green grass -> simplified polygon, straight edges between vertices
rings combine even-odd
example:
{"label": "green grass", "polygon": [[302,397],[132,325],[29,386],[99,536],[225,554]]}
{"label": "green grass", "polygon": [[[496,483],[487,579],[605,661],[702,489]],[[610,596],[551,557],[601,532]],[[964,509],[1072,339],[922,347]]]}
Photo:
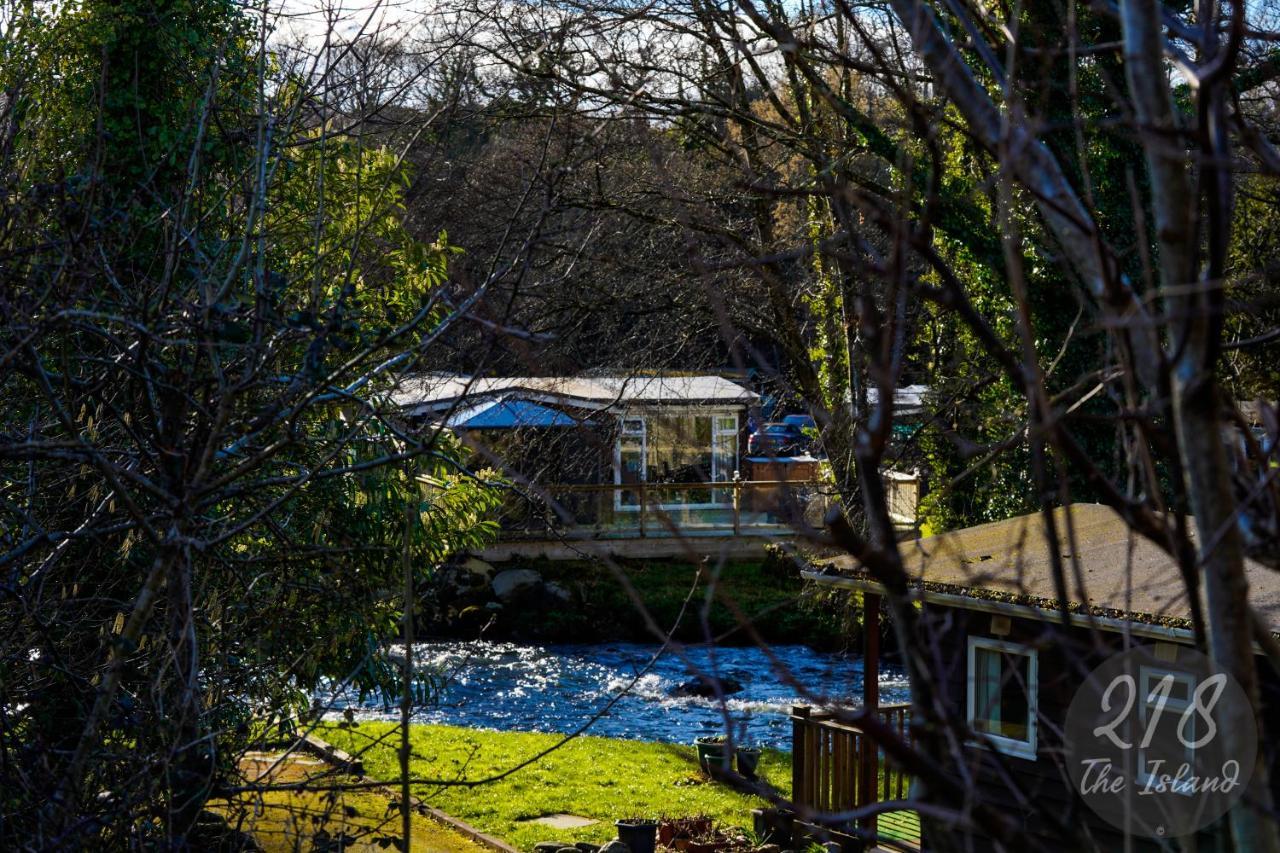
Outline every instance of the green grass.
{"label": "green grass", "polygon": [[[378,841],[402,837],[401,816],[383,793],[368,791],[275,791],[258,794],[244,793],[231,798],[211,800],[207,806],[210,811],[225,818],[230,826],[253,837],[264,853],[292,853],[299,850],[327,850],[336,836],[349,839],[341,848],[352,852],[391,849]],[[441,853],[490,853],[487,849],[423,815],[413,814],[411,818],[411,846],[413,850]],[[309,768],[297,768],[297,759],[307,760],[300,755],[282,761],[279,772],[272,774],[268,781],[278,783],[295,783],[310,778]],[[322,775],[321,783],[345,782],[347,777]],[[249,779],[256,780],[261,764],[253,769]],[[217,849],[234,849],[229,845]]]}
{"label": "green grass", "polygon": [[[475,787],[419,786],[414,792],[428,803],[526,851],[542,840],[603,842],[615,835],[613,821],[624,817],[707,814],[726,825],[751,828],[751,809],[765,805],[762,800],[701,779],[693,747],[583,736],[502,781]],[[559,741],[559,735],[491,731],[442,726],[412,727],[413,774],[421,779],[478,780],[508,769]],[[367,776],[391,780],[398,774],[397,735],[374,744],[394,730],[391,723],[364,722],[350,728],[324,727],[319,736],[350,752],[363,755]],[[785,795],[790,790],[790,755],[765,752],[759,771]],[[579,829],[559,830],[526,821],[532,818],[563,812],[596,819],[600,823]]]}

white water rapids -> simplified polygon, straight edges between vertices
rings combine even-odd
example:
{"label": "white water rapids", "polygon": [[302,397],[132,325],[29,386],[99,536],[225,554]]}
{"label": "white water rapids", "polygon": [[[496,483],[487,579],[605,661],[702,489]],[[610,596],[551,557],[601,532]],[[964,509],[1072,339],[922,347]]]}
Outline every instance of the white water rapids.
{"label": "white water rapids", "polygon": [[[621,693],[625,692],[590,729],[588,734],[641,740],[688,743],[698,736],[725,732],[728,725],[737,739],[777,748],[789,748],[790,725],[787,716],[792,705],[832,703],[855,706],[862,691],[862,665],[857,657],[818,652],[801,645],[773,646],[768,653],[756,647],[724,647],[669,650],[646,670],[658,646],[621,643],[542,646],[507,643],[458,641],[416,644],[414,658],[419,665],[445,677],[444,688],[436,701],[415,711],[414,721],[517,731],[569,732],[577,729]],[[672,696],[673,689],[693,678],[695,672],[738,682],[743,689],[723,699]],[[398,708],[348,694],[318,696],[338,714],[349,707],[358,719],[399,719]],[[899,670],[881,671],[881,701],[887,703],[906,699],[906,679]]]}

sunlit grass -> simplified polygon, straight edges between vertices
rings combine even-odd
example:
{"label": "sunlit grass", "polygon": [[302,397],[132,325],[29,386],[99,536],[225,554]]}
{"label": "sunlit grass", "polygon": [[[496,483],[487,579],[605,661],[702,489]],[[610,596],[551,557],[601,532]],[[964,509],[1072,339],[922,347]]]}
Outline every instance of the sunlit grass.
{"label": "sunlit grass", "polygon": [[[418,785],[414,792],[430,804],[526,851],[544,840],[601,842],[615,836],[613,821],[624,817],[707,814],[726,825],[751,828],[751,809],[765,805],[763,800],[705,780],[699,772],[693,747],[582,736],[501,781],[470,787],[458,785]],[[561,735],[489,731],[443,726],[413,726],[411,737],[413,752],[412,771],[416,778],[462,782],[476,782],[507,770],[558,742]],[[351,753],[362,753],[367,776],[392,780],[398,773],[397,736],[387,737],[395,725],[384,722],[364,722],[352,728],[327,727],[318,734]],[[790,762],[787,754],[766,751],[759,768],[763,777],[787,793],[790,786]],[[555,829],[528,821],[536,817],[565,812],[598,820],[595,825],[574,829]]]}
{"label": "sunlit grass", "polygon": [[[275,790],[241,793],[229,798],[209,801],[208,809],[226,819],[229,828],[252,837],[265,853],[287,853],[291,851],[334,849],[365,851],[397,849],[390,841],[402,837],[402,818],[392,799],[381,792],[366,790],[341,790],[342,785],[352,780],[344,774],[333,772],[321,762],[297,752],[277,763],[278,755],[268,754],[248,758],[240,765],[246,782],[259,781],[265,784],[286,784],[309,781],[317,790]],[[414,813],[411,821],[412,849],[437,853],[486,853],[486,849],[424,815]],[[269,768],[275,768],[267,775],[261,775]]]}

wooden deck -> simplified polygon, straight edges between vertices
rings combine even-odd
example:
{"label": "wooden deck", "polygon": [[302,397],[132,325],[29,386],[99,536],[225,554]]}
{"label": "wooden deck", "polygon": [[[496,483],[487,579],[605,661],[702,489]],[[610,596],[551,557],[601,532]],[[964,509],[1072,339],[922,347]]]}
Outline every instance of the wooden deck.
{"label": "wooden deck", "polygon": [[[499,512],[500,540],[479,556],[491,561],[515,558],[580,559],[584,556],[609,556],[623,558],[754,558],[768,541],[813,540],[824,527],[826,514],[837,498],[830,484],[809,479],[735,480],[722,482],[546,484],[511,492]],[[904,537],[915,537],[915,527],[909,524],[900,528]]]}
{"label": "wooden deck", "polygon": [[683,534],[722,535],[819,528],[834,496],[829,485],[809,480],[734,480],[710,482],[543,484],[512,493],[502,507],[499,519],[504,539],[569,537],[592,538],[662,537]]}

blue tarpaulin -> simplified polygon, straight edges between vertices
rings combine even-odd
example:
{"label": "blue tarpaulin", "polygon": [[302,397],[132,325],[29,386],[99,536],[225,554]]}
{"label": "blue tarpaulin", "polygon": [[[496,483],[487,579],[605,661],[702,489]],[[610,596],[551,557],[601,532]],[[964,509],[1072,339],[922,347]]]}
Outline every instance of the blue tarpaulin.
{"label": "blue tarpaulin", "polygon": [[525,427],[570,427],[582,425],[582,421],[578,421],[561,411],[529,401],[521,400],[503,400],[469,417],[464,421],[451,425],[456,428],[467,429],[509,429]]}

